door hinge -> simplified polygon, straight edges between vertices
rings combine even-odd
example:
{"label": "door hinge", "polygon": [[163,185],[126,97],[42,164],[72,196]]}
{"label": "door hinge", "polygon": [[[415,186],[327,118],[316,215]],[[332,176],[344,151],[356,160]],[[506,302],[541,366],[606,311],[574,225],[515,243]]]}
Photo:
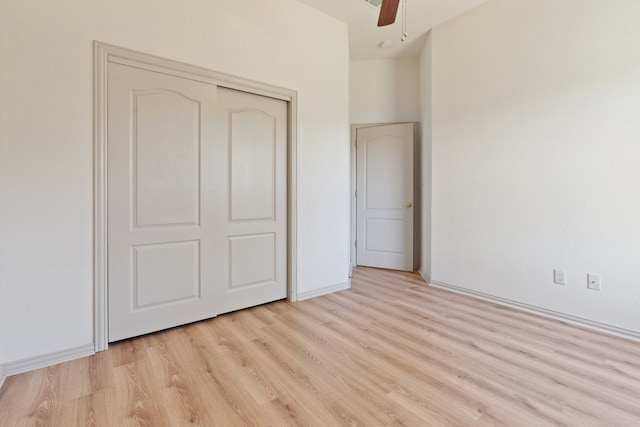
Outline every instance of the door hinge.
{"label": "door hinge", "polygon": [[357,247],[357,241],[358,240],[354,241],[354,247],[358,248]]}
{"label": "door hinge", "polygon": [[355,190],[354,193],[354,197],[357,198],[357,190]]}

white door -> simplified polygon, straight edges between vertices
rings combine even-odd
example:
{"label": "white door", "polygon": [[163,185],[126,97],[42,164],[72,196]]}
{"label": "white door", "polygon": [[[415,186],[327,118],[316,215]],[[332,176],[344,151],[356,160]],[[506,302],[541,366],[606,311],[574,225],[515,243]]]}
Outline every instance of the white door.
{"label": "white door", "polygon": [[[107,134],[109,341],[114,341],[216,316],[223,312],[286,297],[286,234],[286,194],[275,189],[286,186],[286,135],[280,122],[286,120],[286,102],[225,90],[211,84],[110,62],[108,73],[108,115]],[[253,98],[259,105],[241,107],[254,113],[235,116],[226,110],[235,94],[250,105]],[[271,128],[265,125],[265,117],[271,113],[260,110],[265,99],[272,101],[280,115],[271,119]],[[268,190],[274,198],[268,202],[272,212],[267,215],[264,201]],[[251,136],[254,146],[247,148],[248,140],[236,135]],[[272,187],[263,183],[268,180],[267,173],[271,173]],[[266,142],[271,144],[267,150],[257,145]],[[280,216],[278,226],[274,225],[277,212]],[[236,221],[246,227],[234,227]],[[244,270],[237,263],[245,261]]]}
{"label": "white door", "polygon": [[225,219],[220,224],[224,238],[219,241],[222,264],[220,268],[224,273],[224,285],[217,288],[220,293],[220,314],[259,304],[285,298],[287,278],[286,273],[287,209],[286,202],[287,180],[286,166],[287,156],[287,102],[227,89],[219,88],[218,116],[220,123],[217,127],[218,140],[224,141],[224,147],[228,166],[221,169],[218,179],[226,183],[219,188],[220,193],[216,199],[220,206],[224,206]]}
{"label": "white door", "polygon": [[413,185],[414,181],[413,168],[414,124],[403,124],[358,128],[356,139],[357,159],[356,170],[357,228],[356,253],[358,265],[413,271],[413,210],[414,196]]}

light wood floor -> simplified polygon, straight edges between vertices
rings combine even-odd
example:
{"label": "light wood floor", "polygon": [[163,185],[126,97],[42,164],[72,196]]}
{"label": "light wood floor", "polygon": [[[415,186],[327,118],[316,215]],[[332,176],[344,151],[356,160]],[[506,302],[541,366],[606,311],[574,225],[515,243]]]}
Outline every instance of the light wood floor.
{"label": "light wood floor", "polygon": [[298,303],[278,302],[109,346],[108,352],[8,378],[0,393],[0,426],[50,425],[55,426],[178,426],[189,425],[220,426],[327,426],[350,425],[373,426],[640,426],[640,343],[611,337],[426,286],[418,275],[361,268],[354,270],[353,289]]}

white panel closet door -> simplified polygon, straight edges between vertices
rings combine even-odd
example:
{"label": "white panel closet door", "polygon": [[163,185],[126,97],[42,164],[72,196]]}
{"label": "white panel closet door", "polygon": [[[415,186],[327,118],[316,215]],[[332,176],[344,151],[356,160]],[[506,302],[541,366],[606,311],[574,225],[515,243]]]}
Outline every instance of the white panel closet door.
{"label": "white panel closet door", "polygon": [[286,183],[287,173],[287,104],[283,101],[221,88],[214,85],[125,65],[110,63],[108,73],[108,237],[109,341],[115,341],[212,317],[218,314],[285,298],[287,289],[286,265],[287,217]]}
{"label": "white panel closet door", "polygon": [[225,204],[224,241],[218,242],[221,246],[217,252],[226,254],[224,261],[226,281],[224,287],[218,287],[220,314],[285,298],[287,291],[287,165],[287,104],[283,101],[220,87],[218,95],[219,140],[224,141],[228,152],[228,160]]}
{"label": "white panel closet door", "polygon": [[413,124],[404,124],[358,128],[356,137],[357,151],[357,232],[356,253],[358,265],[413,271],[413,184],[414,180],[413,171]]}
{"label": "white panel closet door", "polygon": [[219,249],[214,246],[215,224],[221,221],[222,212],[216,205],[215,171],[218,160],[215,148],[215,118],[217,86],[123,65],[110,63],[108,73],[108,187],[109,341],[114,341],[216,316],[215,290],[212,285],[221,266]]}

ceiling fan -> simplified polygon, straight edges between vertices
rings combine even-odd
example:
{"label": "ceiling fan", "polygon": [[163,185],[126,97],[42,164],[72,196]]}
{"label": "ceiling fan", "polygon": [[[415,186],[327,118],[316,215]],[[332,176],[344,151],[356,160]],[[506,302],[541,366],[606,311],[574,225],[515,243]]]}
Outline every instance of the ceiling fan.
{"label": "ceiling fan", "polygon": [[379,17],[378,23],[378,27],[390,25],[394,23],[396,19],[398,9],[400,0],[382,0]]}

